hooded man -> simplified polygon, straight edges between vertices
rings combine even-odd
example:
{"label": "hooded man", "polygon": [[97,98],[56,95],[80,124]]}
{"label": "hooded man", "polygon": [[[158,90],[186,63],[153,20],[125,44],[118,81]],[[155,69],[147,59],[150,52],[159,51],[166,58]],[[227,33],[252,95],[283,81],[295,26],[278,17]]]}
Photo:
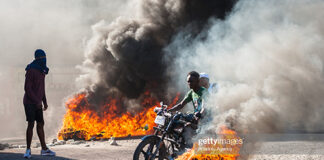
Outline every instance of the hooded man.
{"label": "hooded man", "polygon": [[25,110],[26,117],[26,121],[28,121],[28,125],[26,133],[27,148],[23,158],[31,158],[31,150],[30,148],[33,134],[33,130],[35,121],[37,122],[37,132],[41,145],[42,149],[41,151],[41,155],[46,156],[55,156],[55,152],[48,149],[45,142],[44,123],[43,114],[43,110],[45,111],[48,107],[45,92],[45,76],[48,74],[49,70],[46,64],[46,53],[40,49],[35,50],[35,58],[32,63],[26,66],[25,84],[24,88],[25,92],[23,101]]}

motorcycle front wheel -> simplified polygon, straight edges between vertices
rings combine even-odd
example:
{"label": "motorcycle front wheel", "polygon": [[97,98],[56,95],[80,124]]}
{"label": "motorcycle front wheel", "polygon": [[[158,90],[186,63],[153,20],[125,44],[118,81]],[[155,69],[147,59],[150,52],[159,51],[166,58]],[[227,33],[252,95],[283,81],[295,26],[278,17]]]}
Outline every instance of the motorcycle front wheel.
{"label": "motorcycle front wheel", "polygon": [[160,160],[164,160],[166,157],[166,149],[163,143],[160,144],[159,150],[155,156],[154,157],[154,152],[155,154],[157,148],[157,144],[159,140],[158,139],[148,138],[149,139],[144,139],[137,147],[135,151],[133,156],[133,160],[151,160],[155,159]]}

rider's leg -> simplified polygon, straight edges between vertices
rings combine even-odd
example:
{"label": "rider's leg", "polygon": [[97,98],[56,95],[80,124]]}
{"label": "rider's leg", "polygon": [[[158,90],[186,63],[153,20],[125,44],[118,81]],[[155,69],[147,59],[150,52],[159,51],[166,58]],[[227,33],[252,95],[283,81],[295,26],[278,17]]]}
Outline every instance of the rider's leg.
{"label": "rider's leg", "polygon": [[183,136],[186,144],[186,148],[192,148],[193,144],[192,138],[193,138],[195,131],[194,129],[191,128],[193,127],[187,126],[184,128]]}

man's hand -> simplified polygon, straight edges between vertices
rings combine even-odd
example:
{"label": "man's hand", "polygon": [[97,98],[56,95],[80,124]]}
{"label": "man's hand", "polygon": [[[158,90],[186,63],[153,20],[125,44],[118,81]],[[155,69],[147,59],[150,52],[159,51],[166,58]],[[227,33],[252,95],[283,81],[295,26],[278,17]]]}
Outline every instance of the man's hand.
{"label": "man's hand", "polygon": [[194,112],[195,117],[200,118],[201,118],[201,113],[200,112],[196,112],[195,114]]}
{"label": "man's hand", "polygon": [[194,112],[194,118],[197,122],[201,117],[202,116],[200,112],[196,112],[195,114]]}
{"label": "man's hand", "polygon": [[48,107],[47,103],[46,105],[45,103],[44,106],[43,111],[46,111]]}

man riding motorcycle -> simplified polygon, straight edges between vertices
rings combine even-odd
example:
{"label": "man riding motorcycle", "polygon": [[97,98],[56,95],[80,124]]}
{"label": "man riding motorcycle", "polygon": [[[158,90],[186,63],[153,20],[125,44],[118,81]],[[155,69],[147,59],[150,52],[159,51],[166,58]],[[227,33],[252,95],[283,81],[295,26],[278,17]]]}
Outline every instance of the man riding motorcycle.
{"label": "man riding motorcycle", "polygon": [[[192,137],[196,134],[197,124],[198,126],[198,120],[202,118],[204,114],[204,104],[206,100],[208,93],[207,89],[199,85],[199,73],[193,71],[187,74],[187,80],[190,90],[185,97],[181,102],[170,109],[167,110],[167,105],[163,105],[163,102],[161,102],[161,107],[157,107],[153,110],[158,114],[154,122],[158,125],[154,127],[155,131],[153,135],[148,135],[143,137],[141,142],[137,146],[133,156],[133,160],[145,159],[149,160],[157,158],[160,160],[169,159],[173,159],[182,154],[185,150],[185,148],[192,148],[193,143],[191,141]],[[194,108],[194,112],[191,114],[184,114],[180,112],[173,114],[169,113],[175,111],[182,109],[189,101],[192,101]]]}
{"label": "man riding motorcycle", "polygon": [[178,104],[168,110],[169,112],[177,111],[181,109],[188,103],[191,101],[193,104],[194,109],[194,113],[192,114],[188,114],[185,118],[188,122],[185,128],[184,133],[185,140],[189,148],[192,144],[191,139],[197,128],[198,120],[203,117],[202,116],[204,112],[204,104],[208,95],[208,90],[205,88],[199,85],[199,77],[200,77],[199,73],[195,71],[192,71],[188,73],[187,78],[187,82],[190,89],[182,101]]}

